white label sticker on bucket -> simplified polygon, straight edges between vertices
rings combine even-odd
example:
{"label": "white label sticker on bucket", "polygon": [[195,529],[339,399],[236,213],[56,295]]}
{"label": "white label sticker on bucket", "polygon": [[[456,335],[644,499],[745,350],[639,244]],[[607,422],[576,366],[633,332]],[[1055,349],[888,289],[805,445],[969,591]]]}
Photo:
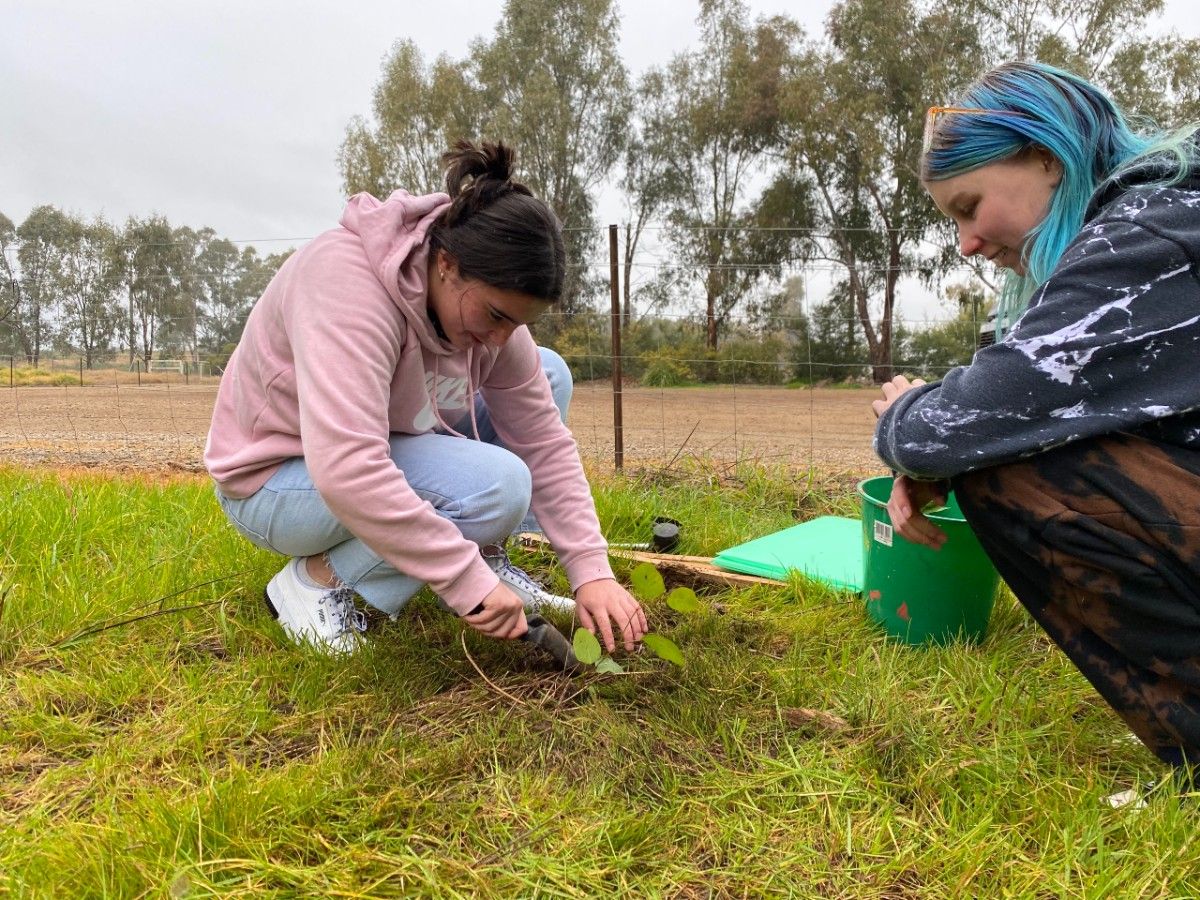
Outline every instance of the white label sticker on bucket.
{"label": "white label sticker on bucket", "polygon": [[875,541],[889,547],[893,546],[893,528],[891,524],[876,520],[874,523],[874,537]]}

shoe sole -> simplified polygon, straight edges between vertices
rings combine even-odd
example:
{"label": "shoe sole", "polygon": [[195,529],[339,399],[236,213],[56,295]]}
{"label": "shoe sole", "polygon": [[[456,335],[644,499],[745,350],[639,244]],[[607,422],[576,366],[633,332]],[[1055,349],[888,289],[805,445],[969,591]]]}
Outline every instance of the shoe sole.
{"label": "shoe sole", "polygon": [[279,614],[270,597],[268,590],[264,588],[263,595],[263,600],[270,614],[275,620],[279,620]]}

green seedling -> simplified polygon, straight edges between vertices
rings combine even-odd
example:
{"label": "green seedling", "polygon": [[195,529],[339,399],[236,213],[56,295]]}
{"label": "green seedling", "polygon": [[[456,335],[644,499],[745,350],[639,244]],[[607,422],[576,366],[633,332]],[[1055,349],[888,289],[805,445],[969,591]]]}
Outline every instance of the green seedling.
{"label": "green seedling", "polygon": [[651,633],[644,636],[643,641],[657,656],[680,667],[684,667],[684,658],[678,647],[670,640],[660,635]]}
{"label": "green seedling", "polygon": [[653,600],[665,593],[665,583],[661,574],[651,563],[642,563],[635,568],[630,576],[632,591],[642,601]]}
{"label": "green seedling", "polygon": [[583,628],[579,628],[574,632],[573,647],[577,659],[580,663],[595,665],[601,660],[602,651],[599,642],[595,635]]}
{"label": "green seedling", "polygon": [[624,674],[624,669],[610,657],[606,657],[597,661],[596,668],[597,673],[604,674]]}
{"label": "green seedling", "polygon": [[[599,673],[620,674],[625,670],[609,656],[604,656],[600,645],[595,636],[584,628],[579,628],[574,632],[573,647],[576,657],[580,663],[594,665]],[[633,570],[630,578],[632,593],[643,602],[654,600],[666,593],[665,582],[660,572],[650,563],[642,563]],[[674,642],[660,634],[648,633],[643,636],[643,644],[660,658],[680,667],[684,666],[685,660],[683,654]],[[681,613],[695,613],[703,607],[693,589],[678,586],[667,595],[666,602],[671,609]]]}
{"label": "green seedling", "polygon": [[677,587],[670,592],[666,601],[669,607],[678,612],[685,613],[699,612],[702,607],[698,597],[692,589],[685,587]]}

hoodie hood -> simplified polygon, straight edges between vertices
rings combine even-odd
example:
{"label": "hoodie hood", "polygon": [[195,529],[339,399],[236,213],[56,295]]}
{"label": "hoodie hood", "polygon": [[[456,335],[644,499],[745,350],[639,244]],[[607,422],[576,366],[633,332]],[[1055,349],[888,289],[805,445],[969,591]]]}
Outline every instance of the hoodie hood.
{"label": "hoodie hood", "polygon": [[1091,197],[1085,215],[1085,221],[1091,220],[1107,205],[1132,188],[1163,185],[1174,182],[1171,186],[1186,190],[1200,190],[1200,164],[1196,161],[1200,153],[1200,130],[1190,138],[1190,150],[1193,155],[1192,166],[1181,180],[1174,181],[1179,173],[1178,161],[1175,156],[1168,154],[1157,154],[1148,157],[1116,179],[1105,181]]}
{"label": "hoodie hood", "polygon": [[451,203],[446,193],[415,195],[398,189],[382,201],[367,193],[356,194],[349,201],[340,220],[342,226],[358,237],[372,269],[424,348],[435,355],[443,356],[456,352],[438,337],[426,309],[428,244],[427,234]]}

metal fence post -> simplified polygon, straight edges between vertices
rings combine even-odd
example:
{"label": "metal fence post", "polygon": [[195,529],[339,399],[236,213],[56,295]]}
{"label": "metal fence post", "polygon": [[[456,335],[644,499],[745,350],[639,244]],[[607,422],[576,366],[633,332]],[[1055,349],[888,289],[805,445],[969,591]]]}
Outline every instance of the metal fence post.
{"label": "metal fence post", "polygon": [[621,471],[623,467],[623,416],[621,350],[621,318],[618,255],[618,226],[612,223],[609,228],[610,279],[611,307],[611,347],[614,412],[614,461],[616,470]]}
{"label": "metal fence post", "polygon": [[84,386],[84,360],[82,356],[79,359],[79,383],[80,387]]}

